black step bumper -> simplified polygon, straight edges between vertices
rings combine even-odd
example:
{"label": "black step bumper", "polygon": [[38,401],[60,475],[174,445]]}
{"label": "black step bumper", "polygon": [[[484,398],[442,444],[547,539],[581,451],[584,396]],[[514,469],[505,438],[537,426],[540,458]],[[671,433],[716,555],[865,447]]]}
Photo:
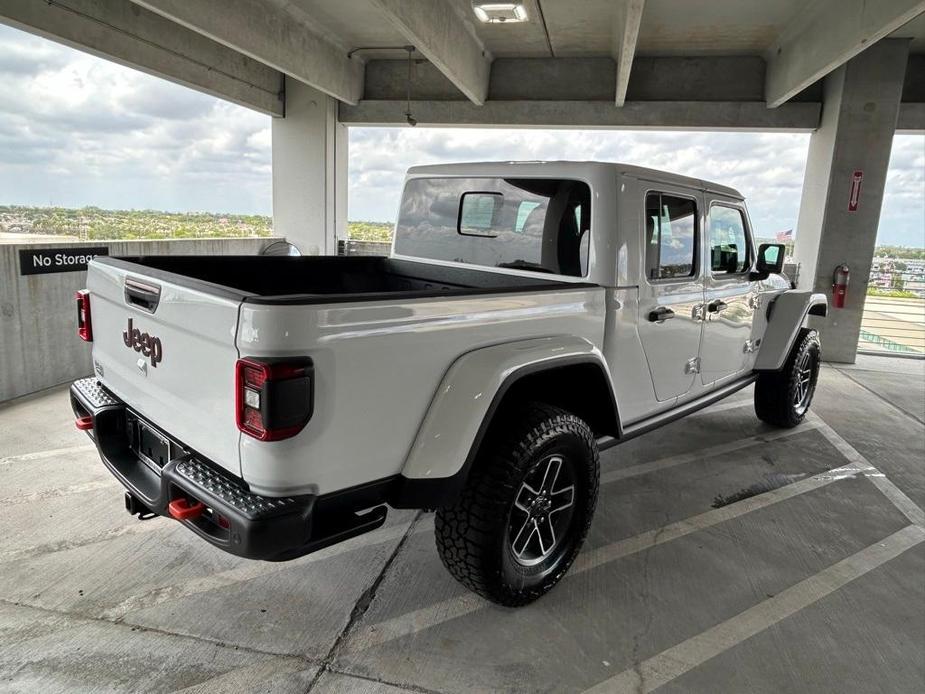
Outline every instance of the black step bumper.
{"label": "black step bumper", "polygon": [[171,459],[162,468],[139,457],[130,447],[127,428],[127,406],[92,378],[77,380],[70,388],[70,402],[75,415],[94,441],[103,462],[128,491],[127,508],[133,513],[151,513],[172,518],[169,505],[184,498],[191,504],[200,503],[206,508],[197,517],[178,520],[206,541],[230,553],[247,558],[277,561],[293,559],[380,527],[386,519],[386,507],[380,505],[362,514],[356,512],[373,505],[369,489],[327,496],[306,495],[281,498],[259,496],[250,492],[244,482],[175,441],[171,441]]}

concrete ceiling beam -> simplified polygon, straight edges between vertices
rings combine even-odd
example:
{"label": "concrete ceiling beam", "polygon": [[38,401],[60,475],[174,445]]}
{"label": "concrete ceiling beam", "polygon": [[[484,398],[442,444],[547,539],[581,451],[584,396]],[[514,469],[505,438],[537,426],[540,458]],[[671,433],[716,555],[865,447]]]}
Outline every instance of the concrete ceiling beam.
{"label": "concrete ceiling beam", "polygon": [[342,101],[353,104],[362,97],[364,63],[359,59],[350,60],[344,50],[276,6],[264,0],[199,0],[192,2],[185,0],[132,0],[137,4],[273,68]]}
{"label": "concrete ceiling beam", "polygon": [[616,78],[615,103],[617,107],[622,107],[625,101],[640,28],[645,4],[645,0],[619,0],[615,12],[613,40],[613,56],[616,63]]}
{"label": "concrete ceiling beam", "polygon": [[[720,102],[741,101],[764,102],[765,62],[760,56],[638,57],[633,61],[632,78],[626,96],[626,101],[703,101]],[[616,63],[609,57],[585,58],[512,58],[498,57],[492,63],[488,100],[553,101],[606,101],[613,104]],[[399,100],[406,97],[408,82],[407,60],[368,60],[366,67],[364,100]],[[417,65],[412,78],[412,98],[421,101],[460,100],[461,96],[457,88],[432,64]],[[802,101],[821,101],[821,90],[806,90],[798,97]]]}
{"label": "concrete ceiling beam", "polygon": [[[618,110],[608,98],[607,101],[533,101],[529,100],[487,101],[482,107],[464,100],[412,101],[411,107],[416,119],[421,125],[479,127],[592,128],[667,128],[717,130],[789,131],[810,132],[820,125],[821,104],[817,102],[791,102],[777,109],[768,109],[763,102],[628,101]],[[364,100],[355,106],[340,104],[338,119],[341,123],[352,126],[405,125],[405,104],[403,100]]]}
{"label": "concrete ceiling beam", "polygon": [[3,0],[0,4],[0,21],[43,37],[273,116],[283,116],[283,76],[276,70],[153,13],[133,5],[129,0]]}
{"label": "concrete ceiling beam", "polygon": [[765,99],[769,107],[778,107],[800,92],[881,39],[889,35],[925,11],[925,0],[818,0],[800,9],[773,44],[767,55],[768,68],[765,86]]}
{"label": "concrete ceiling beam", "polygon": [[478,39],[471,28],[445,0],[372,0],[373,4],[381,9],[384,14],[409,42],[434,65],[473,103],[479,105],[484,104],[488,92],[491,61],[491,56]]}
{"label": "concrete ceiling beam", "polygon": [[925,103],[909,102],[911,103],[901,103],[896,127],[896,131],[906,134],[925,134]]}

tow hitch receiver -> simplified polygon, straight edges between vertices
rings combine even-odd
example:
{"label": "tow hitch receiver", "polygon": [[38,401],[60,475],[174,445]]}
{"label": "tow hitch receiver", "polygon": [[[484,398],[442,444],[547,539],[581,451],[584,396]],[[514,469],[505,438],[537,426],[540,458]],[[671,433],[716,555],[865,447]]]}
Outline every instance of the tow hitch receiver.
{"label": "tow hitch receiver", "polygon": [[75,425],[78,430],[84,430],[84,431],[92,429],[94,425],[92,416],[83,416],[75,418]]}
{"label": "tow hitch receiver", "polygon": [[199,518],[203,513],[205,509],[205,505],[201,502],[197,501],[191,504],[188,499],[183,498],[173,500],[169,503],[168,508],[169,513],[174,519],[181,520],[193,520]]}
{"label": "tow hitch receiver", "polygon": [[152,511],[133,495],[130,492],[126,491],[124,496],[125,506],[128,513],[133,516],[138,516],[139,520],[148,520],[156,517],[158,515]]}

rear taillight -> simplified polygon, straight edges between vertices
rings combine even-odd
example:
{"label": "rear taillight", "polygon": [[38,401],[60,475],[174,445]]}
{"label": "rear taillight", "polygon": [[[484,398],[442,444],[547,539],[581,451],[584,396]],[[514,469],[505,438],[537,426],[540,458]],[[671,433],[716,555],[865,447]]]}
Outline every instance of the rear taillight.
{"label": "rear taillight", "polygon": [[78,336],[85,341],[92,341],[91,311],[90,304],[90,294],[87,289],[76,291],[75,297],[77,304],[77,316]]}
{"label": "rear taillight", "polygon": [[311,417],[313,408],[313,366],[310,357],[276,359],[246,358],[238,360],[236,366],[236,420],[238,428],[244,433],[262,441],[276,441],[292,437],[302,430]]}

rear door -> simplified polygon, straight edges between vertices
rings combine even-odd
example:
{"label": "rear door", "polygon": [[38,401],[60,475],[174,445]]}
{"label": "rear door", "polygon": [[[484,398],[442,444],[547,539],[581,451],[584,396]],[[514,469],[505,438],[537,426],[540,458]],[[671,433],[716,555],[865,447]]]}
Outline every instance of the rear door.
{"label": "rear door", "polygon": [[701,322],[699,314],[703,301],[703,281],[700,266],[700,192],[660,184],[659,188],[650,188],[645,194],[645,217],[642,227],[643,275],[640,279],[638,328],[658,401],[664,402],[686,395],[693,385],[697,374],[701,335]]}
{"label": "rear door", "polygon": [[745,208],[740,202],[714,197],[707,193],[708,209],[704,262],[708,270],[705,285],[705,318],[701,356],[702,380],[704,385],[714,384],[742,373],[749,366],[756,346],[752,341],[752,327],[757,301],[757,283],[749,279],[754,253],[751,233]]}
{"label": "rear door", "polygon": [[235,364],[238,356],[235,343],[240,297],[219,287],[207,290],[192,288],[164,279],[164,275],[117,259],[92,263],[88,272],[93,333],[92,357],[97,375],[106,386],[151,424],[177,440],[237,475],[240,470],[234,394]]}

